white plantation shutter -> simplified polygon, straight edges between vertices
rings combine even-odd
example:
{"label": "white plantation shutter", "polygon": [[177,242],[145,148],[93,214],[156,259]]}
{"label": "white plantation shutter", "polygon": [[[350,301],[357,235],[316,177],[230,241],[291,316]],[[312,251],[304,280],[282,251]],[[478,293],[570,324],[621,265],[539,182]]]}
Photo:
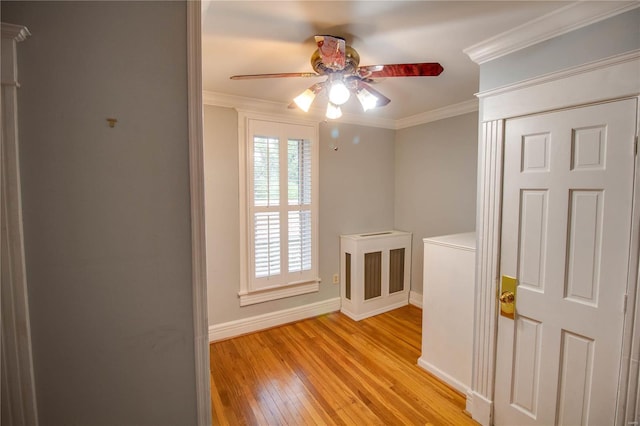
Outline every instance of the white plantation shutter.
{"label": "white plantation shutter", "polygon": [[312,247],[311,212],[307,210],[305,211],[290,211],[288,217],[288,251],[289,255],[288,264],[288,268],[289,272],[298,272],[310,270],[312,266]]}
{"label": "white plantation shutter", "polygon": [[280,274],[280,253],[281,249],[280,240],[280,222],[279,213],[267,212],[255,213],[254,245],[255,259],[255,278],[272,276]]}
{"label": "white plantation shutter", "polygon": [[279,167],[280,158],[279,155],[279,140],[274,138],[255,136],[253,143],[254,189],[254,206],[275,206],[279,205],[280,197]]}
{"label": "white plantation shutter", "polygon": [[260,207],[266,207],[266,211],[254,212],[254,277],[259,278],[280,275],[281,257],[280,252],[281,248],[280,239],[280,215],[278,210],[270,209],[268,207],[278,207],[280,203],[280,141],[273,137],[253,136],[253,199],[255,211]]}
{"label": "white plantation shutter", "polygon": [[311,167],[312,145],[310,140],[288,140],[288,205],[297,208],[288,212],[288,272],[297,272],[310,270],[312,265],[312,226],[310,206],[311,202]]}
{"label": "white plantation shutter", "polygon": [[[243,262],[246,272],[242,277],[240,297],[242,305],[318,290],[317,265],[317,142],[317,126],[300,125],[247,118],[246,149],[246,179],[241,179],[241,188],[246,192],[240,203],[246,208],[245,221],[242,226],[243,232],[247,237],[246,258]],[[252,296],[251,292],[260,292]]]}
{"label": "white plantation shutter", "polygon": [[311,205],[311,199],[312,143],[308,140],[288,140],[288,205]]}

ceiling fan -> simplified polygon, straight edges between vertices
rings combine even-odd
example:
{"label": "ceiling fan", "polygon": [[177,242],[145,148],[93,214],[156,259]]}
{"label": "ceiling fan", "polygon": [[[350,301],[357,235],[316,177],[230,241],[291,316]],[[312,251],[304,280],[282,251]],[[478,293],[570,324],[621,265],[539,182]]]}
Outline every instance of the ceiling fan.
{"label": "ceiling fan", "polygon": [[352,93],[357,97],[364,111],[374,108],[387,105],[391,100],[371,87],[368,83],[374,83],[376,78],[397,77],[437,76],[443,71],[443,67],[438,63],[417,63],[359,66],[360,57],[356,50],[347,45],[344,38],[326,35],[316,35],[315,40],[318,47],[311,56],[311,64],[314,72],[282,73],[266,74],[236,75],[229,77],[234,80],[293,77],[317,77],[328,76],[323,82],[315,83],[294,99],[289,108],[298,107],[307,113],[317,94],[325,90],[329,99],[327,108],[326,117],[332,119],[339,118],[342,114],[340,106],[347,102]]}

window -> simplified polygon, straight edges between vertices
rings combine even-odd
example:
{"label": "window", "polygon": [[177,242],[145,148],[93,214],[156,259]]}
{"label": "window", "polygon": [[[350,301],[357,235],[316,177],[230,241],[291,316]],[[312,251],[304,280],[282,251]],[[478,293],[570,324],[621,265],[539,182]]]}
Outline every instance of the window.
{"label": "window", "polygon": [[318,186],[317,182],[318,132],[317,125],[304,122],[296,122],[254,114],[240,113],[240,161],[241,219],[241,252],[242,265],[240,297],[241,305],[247,305],[280,298],[317,291],[319,286],[317,258]]}

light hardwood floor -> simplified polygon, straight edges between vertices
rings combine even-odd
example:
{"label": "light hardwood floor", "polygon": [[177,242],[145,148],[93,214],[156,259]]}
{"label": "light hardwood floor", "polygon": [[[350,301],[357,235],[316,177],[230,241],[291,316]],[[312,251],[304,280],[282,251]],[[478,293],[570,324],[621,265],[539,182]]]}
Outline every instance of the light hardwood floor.
{"label": "light hardwood floor", "polygon": [[210,344],[212,408],[214,425],[456,425],[478,425],[464,413],[464,396],[415,365],[421,353],[421,309],[408,306],[357,322],[338,312],[223,341]]}

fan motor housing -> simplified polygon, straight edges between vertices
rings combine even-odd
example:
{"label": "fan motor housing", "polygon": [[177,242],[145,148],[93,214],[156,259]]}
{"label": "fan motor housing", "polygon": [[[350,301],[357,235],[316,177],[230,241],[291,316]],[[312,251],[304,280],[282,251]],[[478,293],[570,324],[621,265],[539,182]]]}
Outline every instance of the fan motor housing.
{"label": "fan motor housing", "polygon": [[345,46],[345,67],[341,70],[334,70],[323,64],[319,49],[316,49],[312,55],[310,62],[313,69],[316,73],[323,75],[329,74],[337,71],[349,74],[355,73],[360,61],[359,53],[350,46]]}

